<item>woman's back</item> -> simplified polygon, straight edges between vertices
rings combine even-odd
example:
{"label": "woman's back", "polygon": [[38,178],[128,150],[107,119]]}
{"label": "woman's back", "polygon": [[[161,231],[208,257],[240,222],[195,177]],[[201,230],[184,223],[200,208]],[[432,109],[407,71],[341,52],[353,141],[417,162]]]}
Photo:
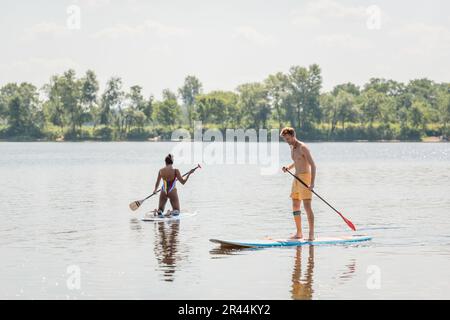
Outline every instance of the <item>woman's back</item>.
{"label": "woman's back", "polygon": [[176,181],[178,181],[182,184],[185,184],[193,170],[191,170],[187,175],[185,179],[177,169],[173,168],[173,157],[170,153],[165,159],[166,166],[160,169],[158,173],[158,177],[154,189],[154,193],[158,192],[157,188],[158,188],[161,181],[163,182],[161,188],[159,207],[157,211],[158,215],[162,215],[167,200],[170,199],[172,206],[173,210],[171,214],[176,215],[180,210],[180,206],[177,192],[176,187]]}
{"label": "woman's back", "polygon": [[176,177],[176,169],[175,169],[171,166],[167,166],[161,169],[160,170],[161,178],[169,182],[172,181],[174,181]]}

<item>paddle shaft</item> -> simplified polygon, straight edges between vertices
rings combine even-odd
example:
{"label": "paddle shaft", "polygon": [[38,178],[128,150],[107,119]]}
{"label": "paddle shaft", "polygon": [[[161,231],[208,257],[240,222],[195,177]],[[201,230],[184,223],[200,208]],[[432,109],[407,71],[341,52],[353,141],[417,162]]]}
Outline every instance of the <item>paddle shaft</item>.
{"label": "paddle shaft", "polygon": [[[340,215],[340,216],[347,224],[351,229],[356,230],[356,229],[352,222],[344,217],[343,215],[330,204],[312,189],[311,190],[312,194],[313,193],[320,199],[336,212],[336,213]],[[286,171],[301,183],[307,188],[309,189],[309,186],[303,181],[300,178],[293,174],[290,170],[286,168]]]}

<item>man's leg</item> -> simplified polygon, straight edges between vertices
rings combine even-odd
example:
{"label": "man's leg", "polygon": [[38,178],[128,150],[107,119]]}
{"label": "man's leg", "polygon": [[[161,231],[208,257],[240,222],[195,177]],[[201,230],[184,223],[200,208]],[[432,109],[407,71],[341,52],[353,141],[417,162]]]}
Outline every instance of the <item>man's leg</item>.
{"label": "man's leg", "polygon": [[314,216],[311,205],[311,201],[310,199],[308,200],[303,200],[303,202],[304,208],[307,214],[307,216],[309,227],[309,238],[310,240],[314,240]]}
{"label": "man's leg", "polygon": [[296,226],[296,234],[291,237],[293,238],[301,238],[303,237],[302,233],[301,222],[300,212],[301,200],[293,199],[292,202],[293,213],[294,219]]}

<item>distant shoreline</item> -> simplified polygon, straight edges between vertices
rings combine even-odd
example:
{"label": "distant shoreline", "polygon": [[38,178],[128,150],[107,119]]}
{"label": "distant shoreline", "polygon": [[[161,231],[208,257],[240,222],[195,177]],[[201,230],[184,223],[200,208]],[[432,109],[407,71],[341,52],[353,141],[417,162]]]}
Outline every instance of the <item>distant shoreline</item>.
{"label": "distant shoreline", "polygon": [[[299,139],[308,143],[418,143],[416,142],[425,143],[449,143],[448,139],[440,137],[426,137],[419,140],[354,140],[315,140]],[[21,143],[32,142],[44,142],[65,143],[69,143],[88,142],[93,143],[102,142],[102,143],[106,142],[110,143],[117,142],[138,142],[147,143],[170,142],[181,142],[182,140],[159,139],[137,140],[95,140],[91,139],[79,140],[59,140],[37,139],[24,140],[6,139],[0,139],[0,143],[5,142],[17,142]],[[183,141],[194,142],[194,139],[189,140],[185,140]],[[210,141],[201,141],[204,142],[212,142]]]}

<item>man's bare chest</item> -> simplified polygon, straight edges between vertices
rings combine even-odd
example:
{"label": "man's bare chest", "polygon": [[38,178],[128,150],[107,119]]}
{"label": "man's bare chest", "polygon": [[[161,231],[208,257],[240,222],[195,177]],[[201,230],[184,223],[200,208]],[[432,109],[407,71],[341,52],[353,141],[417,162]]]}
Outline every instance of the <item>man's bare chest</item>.
{"label": "man's bare chest", "polygon": [[303,152],[302,152],[300,147],[296,147],[298,148],[291,148],[291,156],[292,160],[296,161],[300,161],[304,159],[304,157]]}

